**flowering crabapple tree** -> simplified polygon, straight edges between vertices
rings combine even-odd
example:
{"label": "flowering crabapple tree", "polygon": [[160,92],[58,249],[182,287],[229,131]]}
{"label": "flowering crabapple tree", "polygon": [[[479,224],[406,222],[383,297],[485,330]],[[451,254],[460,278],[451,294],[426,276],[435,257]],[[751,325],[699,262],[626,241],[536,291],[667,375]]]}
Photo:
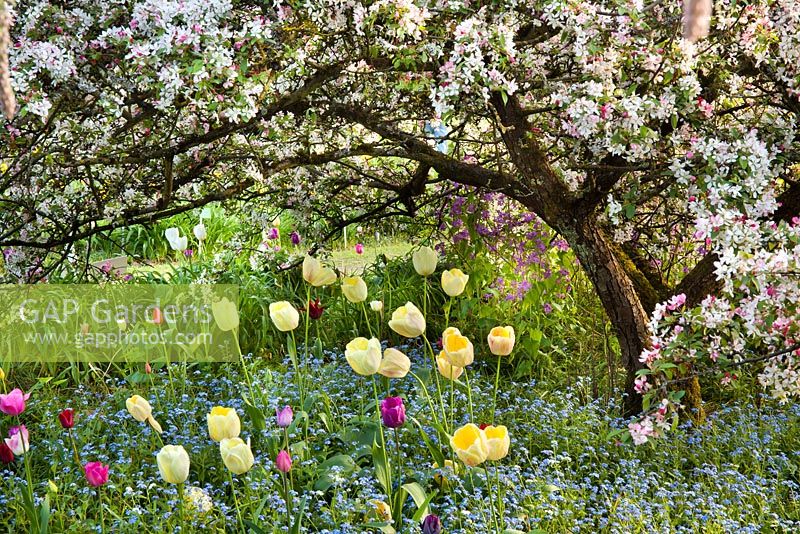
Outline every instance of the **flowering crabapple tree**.
{"label": "flowering crabapple tree", "polygon": [[466,186],[511,198],[545,222],[569,244],[595,288],[619,339],[622,363],[628,371],[627,411],[646,410],[631,432],[638,443],[663,433],[681,404],[700,407],[696,379],[757,358],[763,385],[781,400],[798,395],[797,340],[797,219],[800,194],[794,168],[800,154],[795,136],[799,105],[800,7],[797,1],[716,2],[708,36],[694,43],[682,38],[680,2],[545,0],[478,3],[462,0],[291,1],[203,0],[17,1],[11,36],[11,81],[19,102],[16,114],[0,131],[0,236],[7,272],[24,280],[40,279],[58,264],[85,261],[91,236],[185,212],[217,201],[238,200],[255,212],[260,200],[336,227],[373,218],[411,215],[445,200],[454,188]]}

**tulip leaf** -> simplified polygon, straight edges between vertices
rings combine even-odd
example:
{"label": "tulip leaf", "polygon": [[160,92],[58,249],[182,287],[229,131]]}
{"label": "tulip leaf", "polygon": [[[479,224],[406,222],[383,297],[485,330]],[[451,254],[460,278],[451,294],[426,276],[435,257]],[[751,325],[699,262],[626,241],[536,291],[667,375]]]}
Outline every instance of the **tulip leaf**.
{"label": "tulip leaf", "polygon": [[244,402],[244,407],[245,411],[252,421],[253,427],[257,430],[266,430],[266,421],[265,417],[260,409],[247,402]]}
{"label": "tulip leaf", "polygon": [[303,515],[306,506],[307,500],[307,496],[304,496],[301,501],[296,510],[293,523],[291,529],[291,534],[299,534],[301,531],[301,527]]}
{"label": "tulip leaf", "polygon": [[413,417],[409,417],[418,427],[423,440],[427,447],[433,458],[435,463],[441,467],[445,466],[444,465],[444,456],[440,449],[432,444],[432,442],[419,421]]}
{"label": "tulip leaf", "polygon": [[376,443],[374,443],[372,449],[373,462],[375,469],[376,477],[383,488],[387,495],[391,495],[392,491],[391,480],[391,474],[386,454],[384,449]]}
{"label": "tulip leaf", "polygon": [[332,472],[334,467],[339,472],[339,476],[346,476],[356,471],[357,467],[355,463],[350,456],[344,454],[340,454],[332,457],[321,463],[317,470],[319,477],[314,485],[314,489],[320,491],[325,491],[333,485],[335,478]]}
{"label": "tulip leaf", "polygon": [[428,496],[422,486],[417,482],[411,482],[409,483],[403,484],[402,488],[406,490],[413,499],[417,507],[417,511],[414,516],[414,521],[420,521],[422,517],[428,514],[428,505],[436,492]]}

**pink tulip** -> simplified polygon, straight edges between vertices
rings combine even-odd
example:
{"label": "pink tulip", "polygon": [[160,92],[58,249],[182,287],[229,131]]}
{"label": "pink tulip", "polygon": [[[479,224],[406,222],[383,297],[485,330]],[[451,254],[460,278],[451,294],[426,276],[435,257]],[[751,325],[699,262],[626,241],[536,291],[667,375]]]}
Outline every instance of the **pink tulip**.
{"label": "pink tulip", "polygon": [[96,487],[104,485],[108,481],[109,465],[104,465],[100,462],[89,462],[84,467],[85,475],[88,482],[91,486]]}
{"label": "pink tulip", "polygon": [[364,248],[363,244],[359,243],[355,245],[355,252],[360,255],[363,254],[364,250]]}
{"label": "pink tulip", "polygon": [[288,473],[291,469],[292,463],[291,458],[289,454],[286,450],[281,450],[278,454],[276,460],[276,468],[283,473]]}
{"label": "pink tulip", "polygon": [[29,399],[31,393],[24,394],[21,389],[17,388],[4,395],[0,393],[0,411],[8,415],[17,416],[24,412],[26,406],[25,402]]}
{"label": "pink tulip", "polygon": [[24,424],[19,426],[11,427],[9,430],[9,437],[4,440],[6,445],[9,447],[16,456],[20,456],[30,449],[29,440],[29,434]]}

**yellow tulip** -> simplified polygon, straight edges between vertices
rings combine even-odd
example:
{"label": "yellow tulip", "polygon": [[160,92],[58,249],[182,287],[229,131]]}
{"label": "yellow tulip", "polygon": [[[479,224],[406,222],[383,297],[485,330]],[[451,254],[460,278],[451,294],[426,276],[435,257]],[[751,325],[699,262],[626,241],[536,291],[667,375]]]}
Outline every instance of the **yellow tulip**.
{"label": "yellow tulip", "polygon": [[353,303],[359,303],[366,300],[368,291],[366,284],[360,276],[354,276],[352,277],[345,277],[342,281],[342,291],[347,300]]}
{"label": "yellow tulip", "polygon": [[250,470],[254,463],[254,458],[249,444],[238,437],[226,438],[220,442],[220,452],[224,465],[233,473],[239,475],[243,474]]}
{"label": "yellow tulip", "polygon": [[500,460],[508,454],[510,445],[510,437],[506,427],[502,425],[497,426],[488,426],[484,428],[488,449],[488,459],[494,461]]}
{"label": "yellow tulip", "polygon": [[390,328],[402,336],[409,338],[414,338],[423,334],[426,326],[425,318],[417,307],[409,301],[405,306],[401,306],[395,310],[389,323]]}
{"label": "yellow tulip", "polygon": [[458,367],[465,367],[471,364],[474,360],[474,350],[473,345],[469,339],[458,332],[455,332],[443,338],[443,347],[445,355],[451,364]]}
{"label": "yellow tulip", "polygon": [[362,336],[354,339],[346,345],[345,352],[346,359],[353,370],[358,374],[364,376],[369,376],[374,374],[379,370],[381,362],[381,346],[379,340],[372,338],[368,340]]}
{"label": "yellow tulip", "polygon": [[469,279],[469,276],[462,272],[460,269],[455,268],[443,272],[441,278],[442,287],[447,295],[451,297],[455,297],[461,294],[464,290]]}
{"label": "yellow tulip", "polygon": [[6,376],[4,371],[0,366],[0,381],[4,381]]}
{"label": "yellow tulip", "polygon": [[513,326],[499,326],[492,329],[487,337],[490,350],[494,355],[501,356],[508,356],[512,351],[515,344],[515,332]]}
{"label": "yellow tulip", "polygon": [[450,439],[450,443],[457,456],[467,465],[473,467],[482,463],[487,459],[489,454],[487,441],[485,433],[475,424],[469,423],[459,428]]}
{"label": "yellow tulip", "polygon": [[[443,473],[435,473],[433,476],[434,481],[441,486],[445,487],[449,484],[451,476],[459,475],[461,471],[460,464],[455,464],[452,460],[446,459],[444,462],[444,466],[442,469]],[[432,467],[435,469],[440,469],[438,463],[434,462]]]}
{"label": "yellow tulip", "polygon": [[442,350],[436,358],[437,367],[440,374],[448,380],[456,380],[463,374],[464,370],[462,367],[452,366]]}
{"label": "yellow tulip", "polygon": [[391,510],[388,504],[383,501],[376,499],[374,499],[369,502],[374,506],[374,513],[376,517],[380,521],[388,521],[392,518],[391,514]]}
{"label": "yellow tulip", "polygon": [[296,329],[299,323],[299,314],[296,308],[290,303],[285,300],[269,304],[269,311],[270,317],[275,326],[282,332],[286,332]]}
{"label": "yellow tulip", "polygon": [[212,310],[212,314],[217,325],[222,331],[229,331],[239,327],[239,317],[236,305],[226,298],[223,298],[219,301],[213,302],[211,306]]}
{"label": "yellow tulip", "polygon": [[313,286],[318,287],[329,285],[336,280],[336,273],[331,269],[323,266],[321,262],[307,255],[304,260],[302,269],[304,280]]}
{"label": "yellow tulip", "polygon": [[384,351],[384,355],[379,368],[378,373],[389,378],[402,378],[406,376],[410,370],[411,364],[410,360],[405,354],[398,350],[393,348],[388,348]]}
{"label": "yellow tulip", "polygon": [[134,395],[126,400],[126,407],[129,413],[139,422],[145,422],[152,414],[152,408],[148,401],[139,395]]}
{"label": "yellow tulip", "polygon": [[417,273],[422,276],[426,277],[435,272],[438,261],[438,255],[434,250],[426,246],[422,246],[413,253],[412,258],[413,265]]}
{"label": "yellow tulip", "polygon": [[217,406],[212,408],[211,412],[207,414],[207,422],[209,434],[212,440],[218,442],[228,438],[238,437],[241,430],[240,420],[235,410],[232,408]]}
{"label": "yellow tulip", "polygon": [[188,454],[182,446],[165,445],[157,455],[157,463],[160,475],[165,482],[173,484],[180,484],[186,481],[189,473],[190,461]]}

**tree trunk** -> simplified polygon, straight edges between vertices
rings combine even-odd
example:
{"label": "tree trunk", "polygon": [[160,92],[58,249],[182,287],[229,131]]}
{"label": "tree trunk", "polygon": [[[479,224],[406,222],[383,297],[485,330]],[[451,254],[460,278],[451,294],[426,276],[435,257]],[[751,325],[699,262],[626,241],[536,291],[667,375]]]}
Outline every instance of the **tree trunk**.
{"label": "tree trunk", "polygon": [[632,415],[642,411],[642,397],[634,391],[634,382],[637,371],[646,367],[639,359],[641,352],[647,348],[649,341],[648,317],[632,282],[615,251],[615,246],[603,232],[593,217],[578,221],[573,219],[565,222],[557,229],[570,244],[588,277],[593,284],[618,338],[621,352],[621,362],[627,371],[624,407],[625,415]]}

